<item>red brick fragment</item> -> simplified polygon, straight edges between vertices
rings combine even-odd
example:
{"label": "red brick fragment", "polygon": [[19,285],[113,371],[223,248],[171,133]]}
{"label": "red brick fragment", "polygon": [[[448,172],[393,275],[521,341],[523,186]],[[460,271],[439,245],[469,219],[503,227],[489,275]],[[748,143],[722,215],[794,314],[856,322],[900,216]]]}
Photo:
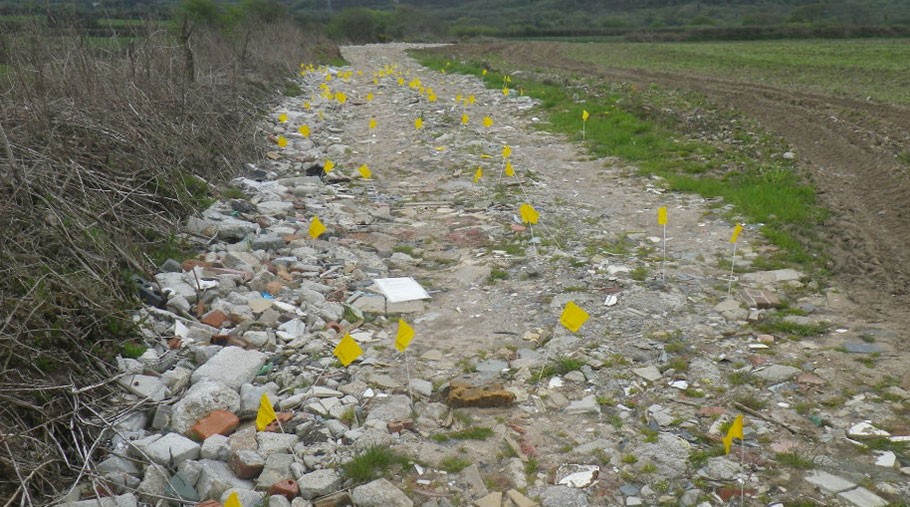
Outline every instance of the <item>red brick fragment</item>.
{"label": "red brick fragment", "polygon": [[230,320],[222,311],[218,310],[213,310],[204,316],[201,321],[202,323],[210,326],[216,328],[221,328],[222,325]]}
{"label": "red brick fragment", "polygon": [[187,259],[182,262],[181,266],[184,271],[190,271],[196,267],[201,266],[204,268],[208,268],[212,266],[212,263],[204,261],[199,259],[191,258],[192,259]]}
{"label": "red brick fragment", "polygon": [[[716,494],[721,497],[724,502],[728,501],[732,498],[741,496],[741,490],[738,488],[734,488],[720,487],[715,490]],[[745,489],[743,492],[745,496],[754,496],[757,490],[753,489]]]}
{"label": "red brick fragment", "polygon": [[279,421],[283,425],[290,421],[294,416],[294,412],[280,412],[276,414],[276,420],[271,422],[265,427],[263,431],[270,432],[281,432],[282,426],[279,425]]}
{"label": "red brick fragment", "polygon": [[289,500],[292,500],[299,495],[299,488],[297,482],[292,479],[284,479],[275,483],[268,489],[267,496],[268,497],[275,495],[279,495],[283,496]]}
{"label": "red brick fragment", "polygon": [[391,421],[387,423],[389,432],[392,433],[399,433],[405,430],[414,430],[414,421],[411,419],[403,419],[399,420]]}
{"label": "red brick fragment", "polygon": [[705,416],[719,416],[725,413],[724,408],[719,406],[710,406],[708,407],[704,407],[699,410],[697,414]]}
{"label": "red brick fragment", "polygon": [[221,434],[227,436],[236,429],[239,424],[239,417],[230,411],[222,410],[214,410],[207,416],[197,421],[192,427],[187,430],[187,436],[196,440],[202,441],[215,434]]}

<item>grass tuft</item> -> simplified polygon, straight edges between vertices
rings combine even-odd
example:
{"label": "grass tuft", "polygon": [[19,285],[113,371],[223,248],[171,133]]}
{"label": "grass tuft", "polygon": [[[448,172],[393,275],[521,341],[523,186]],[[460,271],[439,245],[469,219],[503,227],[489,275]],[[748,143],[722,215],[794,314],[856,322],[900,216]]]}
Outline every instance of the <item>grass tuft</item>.
{"label": "grass tuft", "polygon": [[395,464],[404,467],[409,466],[410,462],[406,457],[397,454],[391,451],[388,447],[382,446],[371,446],[347,462],[342,465],[342,472],[344,476],[356,482],[366,482],[387,475]]}

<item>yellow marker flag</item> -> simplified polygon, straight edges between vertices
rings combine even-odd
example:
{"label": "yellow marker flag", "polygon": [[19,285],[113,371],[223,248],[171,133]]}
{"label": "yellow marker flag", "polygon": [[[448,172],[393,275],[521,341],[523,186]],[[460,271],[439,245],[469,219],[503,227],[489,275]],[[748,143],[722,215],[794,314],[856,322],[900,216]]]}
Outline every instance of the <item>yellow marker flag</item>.
{"label": "yellow marker flag", "polygon": [[667,209],[664,205],[664,207],[660,207],[658,210],[658,220],[657,218],[658,225],[666,225],[667,223]]}
{"label": "yellow marker flag", "polygon": [[310,108],[310,103],[308,102],[304,102],[304,108],[307,110],[311,109]]}
{"label": "yellow marker flag", "polygon": [[583,110],[582,115],[582,120],[585,121],[590,117],[589,112],[585,110]]}
{"label": "yellow marker flag", "polygon": [[399,77],[398,81],[398,85],[400,86],[404,84],[405,80],[403,78]]}
{"label": "yellow marker flag", "polygon": [[278,121],[282,123],[284,123],[288,121],[288,115],[283,113],[278,116]]}
{"label": "yellow marker flag", "polygon": [[327,159],[326,160],[324,166],[324,173],[327,174],[332,171],[335,166],[335,165],[331,160]]}
{"label": "yellow marker flag", "polygon": [[414,124],[415,129],[419,129],[418,130],[423,126],[423,119],[418,117],[415,121]]}
{"label": "yellow marker flag", "polygon": [[224,503],[224,507],[243,507],[239,499],[238,493],[235,490],[228,498]]}
{"label": "yellow marker flag", "polygon": [[335,95],[335,99],[337,100],[339,104],[343,104],[345,103],[347,98],[346,94],[340,92]]}
{"label": "yellow marker flag", "polygon": [[474,104],[476,99],[475,98],[475,97],[472,93],[468,98],[468,103],[470,104]]}
{"label": "yellow marker flag", "polygon": [[378,85],[378,78],[374,78],[373,81],[374,85]]}
{"label": "yellow marker flag", "polygon": [[369,122],[369,128],[370,130],[375,129],[377,124],[375,119],[371,118]]}
{"label": "yellow marker flag", "polygon": [[503,158],[507,158],[511,156],[512,151],[510,147],[511,146],[505,145],[502,149],[502,156]]}
{"label": "yellow marker flag", "polygon": [[309,227],[308,232],[313,239],[317,239],[320,235],[324,233],[326,229],[325,225],[319,220],[317,216],[314,216]]}
{"label": "yellow marker flag", "polygon": [[266,393],[263,393],[260,401],[260,405],[257,413],[256,422],[257,431],[262,431],[273,421],[277,419],[277,416],[274,410],[273,406]]}
{"label": "yellow marker flag", "polygon": [[560,323],[572,332],[577,332],[590,316],[573,302],[569,300],[562,313],[560,319]]}
{"label": "yellow marker flag", "polygon": [[455,102],[461,102],[462,98],[462,96],[463,95],[459,94],[454,98]]}
{"label": "yellow marker flag", "polygon": [[333,76],[329,73],[325,75],[325,79],[327,82],[332,80]]}
{"label": "yellow marker flag", "polygon": [[368,93],[366,96],[366,100],[369,102],[373,100],[374,96],[373,93]]}
{"label": "yellow marker flag", "polygon": [[467,114],[463,114],[461,118],[461,121],[462,125],[467,125],[469,120],[469,118]]}
{"label": "yellow marker flag", "polygon": [[539,213],[529,204],[525,203],[520,206],[520,215],[523,222],[533,225],[538,223],[539,217]]}
{"label": "yellow marker flag", "polygon": [[487,72],[487,69],[482,69],[482,76],[486,76]]}
{"label": "yellow marker flag", "polygon": [[738,239],[738,237],[742,231],[743,228],[741,224],[736,224],[730,240],[730,243],[736,243]]}
{"label": "yellow marker flag", "polygon": [[306,125],[302,125],[298,128],[298,132],[306,138],[310,137],[310,130],[308,126]]}
{"label": "yellow marker flag", "polygon": [[489,159],[493,158],[492,156],[485,154],[481,154],[481,158],[484,159]]}
{"label": "yellow marker flag", "polygon": [[277,141],[277,145],[282,148],[286,147],[288,143],[288,140],[282,136],[279,136]]}
{"label": "yellow marker flag", "polygon": [[510,91],[508,87],[503,87],[502,91],[503,95],[508,96]]}
{"label": "yellow marker flag", "polygon": [[335,348],[332,353],[339,359],[343,366],[347,366],[361,355],[363,352],[359,345],[357,344],[349,334],[345,334],[345,335]]}
{"label": "yellow marker flag", "polygon": [[510,161],[507,160],[506,163],[505,168],[505,172],[506,176],[510,177],[514,177],[515,173]]}
{"label": "yellow marker flag", "polygon": [[437,101],[437,97],[435,93],[430,93],[428,96],[428,100],[429,102],[433,102]]}
{"label": "yellow marker flag", "polygon": [[435,150],[440,152],[445,150],[445,146],[437,146],[435,149]]}
{"label": "yellow marker flag", "polygon": [[726,435],[723,439],[726,454],[729,454],[733,438],[738,438],[742,441],[744,439],[743,430],[743,417],[740,413],[734,420],[728,430]]}
{"label": "yellow marker flag", "polygon": [[399,318],[399,326],[395,342],[395,346],[400,352],[404,352],[407,347],[414,337],[415,333],[412,327],[403,320]]}
{"label": "yellow marker flag", "polygon": [[512,81],[509,75],[505,76],[505,82],[509,83],[513,82]]}
{"label": "yellow marker flag", "polygon": [[482,168],[478,167],[475,173],[473,181],[475,184],[482,178],[483,174]]}
{"label": "yellow marker flag", "polygon": [[371,172],[367,166],[366,163],[359,168],[358,169],[359,174],[365,179],[370,179],[371,177]]}
{"label": "yellow marker flag", "polygon": [[493,121],[490,117],[486,116],[483,119],[483,126],[487,128],[491,127],[493,123]]}

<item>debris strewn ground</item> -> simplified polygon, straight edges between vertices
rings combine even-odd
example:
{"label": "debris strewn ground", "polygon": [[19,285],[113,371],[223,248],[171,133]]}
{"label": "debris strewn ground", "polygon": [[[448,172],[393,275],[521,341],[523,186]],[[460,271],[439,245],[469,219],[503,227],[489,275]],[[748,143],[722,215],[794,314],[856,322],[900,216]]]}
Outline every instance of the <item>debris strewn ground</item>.
{"label": "debris strewn ground", "polygon": [[[401,44],[345,48],[350,67],[304,73],[301,96],[287,100],[270,115],[274,151],[231,184],[240,191],[189,220],[186,230],[208,245],[199,258],[165,263],[155,278],[168,299],[165,308],[145,307],[136,317],[151,347],[137,359],[121,358],[124,416],[112,424],[107,457],[65,502],[72,507],[90,491],[116,495],[109,505],[224,502],[235,492],[243,505],[448,506],[718,505],[747,496],[746,504],[811,501],[827,505],[875,506],[909,497],[906,406],[910,384],[898,330],[851,315],[849,288],[826,287],[797,270],[756,271],[750,265],[768,249],[747,226],[737,244],[736,283],[729,285],[732,224],[722,203],[663,191],[660,180],[634,177],[616,161],[589,159],[572,144],[538,129],[531,98],[487,89],[474,77],[428,71],[407,58]],[[373,280],[412,276],[432,298],[389,303]],[[575,334],[559,323],[561,311],[571,300],[591,316]],[[727,456],[720,438],[738,414],[745,415],[744,439]],[[350,335],[364,353],[345,368],[332,353],[344,335]],[[279,421],[258,432],[254,422],[263,392],[274,402]],[[415,329],[405,356],[393,345],[400,317]],[[531,204],[541,216],[536,226],[521,221],[520,204]],[[656,210],[668,207],[665,262]],[[515,176],[504,176],[503,146],[510,146]],[[315,216],[327,227],[317,240],[308,234]],[[351,461],[365,464],[367,471],[356,473]]]}

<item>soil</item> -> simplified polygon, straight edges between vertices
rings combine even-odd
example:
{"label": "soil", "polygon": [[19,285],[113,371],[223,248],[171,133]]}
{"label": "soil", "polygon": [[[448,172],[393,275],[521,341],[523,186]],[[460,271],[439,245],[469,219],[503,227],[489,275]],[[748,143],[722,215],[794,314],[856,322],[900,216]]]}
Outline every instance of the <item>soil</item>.
{"label": "soil", "polygon": [[910,107],[786,89],[696,74],[607,67],[574,60],[568,55],[570,45],[564,43],[524,42],[457,46],[458,55],[482,58],[496,53],[513,65],[534,68],[545,68],[591,76],[601,79],[644,85],[654,84],[701,93],[717,104],[737,109],[756,119],[790,143],[803,168],[816,188],[822,205],[833,212],[821,233],[830,241],[831,272],[843,284],[852,288],[851,297],[868,310],[888,319],[908,320],[907,310],[910,300],[910,169],[895,158],[910,145]]}

